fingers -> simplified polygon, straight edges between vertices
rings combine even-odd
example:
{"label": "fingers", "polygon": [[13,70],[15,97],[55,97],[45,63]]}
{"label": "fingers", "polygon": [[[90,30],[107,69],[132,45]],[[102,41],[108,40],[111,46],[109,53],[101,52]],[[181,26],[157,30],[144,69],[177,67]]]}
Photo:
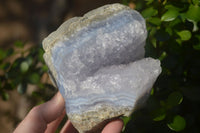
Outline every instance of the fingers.
{"label": "fingers", "polygon": [[[102,133],[121,133],[121,132],[123,128],[123,121],[119,119],[120,120],[115,120],[106,125],[103,130]],[[67,122],[62,129],[60,133],[78,133],[78,131],[73,127],[72,123],[68,120]]]}
{"label": "fingers", "polygon": [[20,133],[22,132],[27,133],[25,132],[32,133],[44,133],[47,127],[47,124],[55,120],[60,116],[61,116],[64,110],[64,100],[61,95],[60,93],[57,93],[51,100],[45,103],[35,107],[31,110],[25,118],[19,125],[14,132],[15,133]]}
{"label": "fingers", "polygon": [[[22,132],[27,133],[25,132],[32,133],[51,133],[55,132],[58,126],[65,114],[64,100],[61,95],[60,93],[57,93],[51,100],[45,103],[35,107],[31,110],[25,118],[19,125],[15,130],[14,133],[20,133]],[[107,126],[103,129],[102,133],[120,133],[123,127],[123,123],[122,120],[115,120],[106,125]],[[78,133],[78,132],[73,126],[70,121],[67,121],[67,122],[64,126],[61,131],[61,133]]]}
{"label": "fingers", "polygon": [[68,120],[60,132],[61,133],[78,133],[78,132],[74,127],[70,121]]}
{"label": "fingers", "polygon": [[55,120],[48,124],[46,129],[45,132],[46,133],[54,133],[57,129],[59,125],[63,119],[66,113],[65,114],[65,110],[64,110],[61,116],[60,116]]}
{"label": "fingers", "polygon": [[58,92],[52,99],[44,104],[40,105],[40,107],[38,107],[38,109],[37,113],[41,114],[41,117],[43,117],[43,120],[47,123],[51,122],[59,117],[63,112],[65,108],[64,104],[65,104],[64,100],[60,93]]}
{"label": "fingers", "polygon": [[102,132],[103,133],[121,133],[123,126],[123,121],[119,119],[117,120],[115,120],[107,124],[104,128]]}

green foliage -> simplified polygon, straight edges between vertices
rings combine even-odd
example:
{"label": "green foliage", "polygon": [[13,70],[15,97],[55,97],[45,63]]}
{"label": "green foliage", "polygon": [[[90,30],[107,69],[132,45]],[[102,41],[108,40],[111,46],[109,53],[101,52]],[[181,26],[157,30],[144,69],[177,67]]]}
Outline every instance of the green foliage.
{"label": "green foliage", "polygon": [[200,16],[199,18],[200,14],[200,8],[198,4],[194,5],[192,3],[189,7],[188,11],[186,12],[186,16],[188,20],[198,22],[196,21],[200,21]]}
{"label": "green foliage", "polygon": [[184,30],[176,33],[179,35],[181,40],[186,41],[190,39],[191,37],[191,32],[188,30]]}
{"label": "green foliage", "polygon": [[28,85],[32,85],[36,86],[37,89],[34,91],[32,96],[36,98],[37,101],[37,99],[44,100],[46,101],[52,94],[48,93],[50,92],[54,93],[55,92],[55,88],[50,84],[46,82],[41,82],[42,77],[46,73],[48,69],[44,62],[43,57],[43,49],[37,46],[38,47],[32,47],[29,49],[24,49],[25,44],[24,43],[20,41],[16,41],[14,44],[15,47],[6,50],[4,49],[0,49],[0,79],[0,94],[3,100],[9,100],[9,91],[11,91],[15,89],[17,89],[18,93],[22,94],[26,93],[27,89],[28,89]]}
{"label": "green foliage", "polygon": [[177,18],[177,17],[179,14],[179,12],[175,9],[170,9],[162,15],[161,20],[162,21],[167,21],[165,22],[169,21],[172,21]]}
{"label": "green foliage", "polygon": [[157,15],[158,11],[152,7],[151,7],[149,8],[148,8],[142,11],[142,15],[146,18],[147,18]]}
{"label": "green foliage", "polygon": [[186,123],[184,118],[178,115],[176,115],[173,119],[173,121],[172,122],[168,124],[168,127],[172,130],[176,131],[180,131],[184,129],[186,125]]}
{"label": "green foliage", "polygon": [[162,132],[166,133],[173,132],[200,132],[200,87],[199,83],[200,79],[200,29],[199,31],[200,23],[200,0],[160,0],[152,1],[154,0],[132,1],[130,0],[126,2],[135,2],[136,8],[143,16],[145,18],[148,31],[148,35],[146,49],[146,56],[150,56],[161,60],[162,72],[155,84],[152,91],[151,95],[146,104],[143,108],[133,113],[132,118],[127,125],[124,132],[155,132]]}

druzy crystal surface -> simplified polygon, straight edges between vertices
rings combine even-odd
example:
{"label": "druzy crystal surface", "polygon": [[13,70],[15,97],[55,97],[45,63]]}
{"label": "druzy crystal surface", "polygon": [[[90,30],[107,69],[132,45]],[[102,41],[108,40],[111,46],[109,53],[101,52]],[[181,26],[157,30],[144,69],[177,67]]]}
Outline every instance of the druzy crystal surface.
{"label": "druzy crystal surface", "polygon": [[128,116],[140,105],[146,100],[153,85],[161,70],[159,61],[151,58],[144,58],[144,47],[147,34],[145,23],[145,21],[138,12],[120,4],[111,4],[99,8],[89,12],[82,17],[75,17],[65,22],[54,32],[44,39],[43,43],[43,47],[45,51],[44,57],[45,61],[49,68],[52,79],[54,83],[58,88],[65,100],[66,106],[66,110],[68,117],[80,133],[91,131],[94,132],[100,132],[99,125],[102,125],[104,122],[120,116]]}

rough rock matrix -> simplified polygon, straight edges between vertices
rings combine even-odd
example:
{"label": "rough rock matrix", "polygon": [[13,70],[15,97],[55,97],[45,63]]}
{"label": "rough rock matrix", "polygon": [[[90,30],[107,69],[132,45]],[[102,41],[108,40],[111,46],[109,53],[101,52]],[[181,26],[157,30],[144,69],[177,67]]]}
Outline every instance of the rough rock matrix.
{"label": "rough rock matrix", "polygon": [[66,102],[66,108],[67,114],[72,123],[80,133],[89,132],[100,132],[101,130],[98,125],[103,125],[110,120],[122,116],[128,116],[141,104],[146,100],[153,84],[161,71],[160,62],[157,60],[150,58],[144,58],[144,47],[147,34],[145,23],[145,21],[138,12],[120,4],[110,4],[91,11],[82,17],[75,17],[65,22],[54,32],[44,39],[43,43],[43,47],[45,51],[44,57],[45,61],[49,68],[52,79],[54,83],[59,89]]}

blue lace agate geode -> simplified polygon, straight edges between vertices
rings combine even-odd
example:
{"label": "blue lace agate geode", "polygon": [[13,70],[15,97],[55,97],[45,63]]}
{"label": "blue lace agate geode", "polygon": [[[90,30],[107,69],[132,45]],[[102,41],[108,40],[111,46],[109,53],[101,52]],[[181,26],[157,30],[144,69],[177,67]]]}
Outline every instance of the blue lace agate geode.
{"label": "blue lace agate geode", "polygon": [[145,23],[145,21],[138,12],[120,4],[110,4],[91,11],[82,17],[75,17],[65,22],[54,32],[44,39],[43,43],[43,47],[45,51],[44,57],[45,61],[49,68],[51,76],[65,100],[67,114],[72,123],[78,130],[81,133],[90,131],[99,132],[98,125],[108,120],[121,116],[129,116],[136,108],[140,104],[146,100],[153,84],[161,71],[160,62],[157,60],[150,58],[144,58],[144,47],[147,34]]}

